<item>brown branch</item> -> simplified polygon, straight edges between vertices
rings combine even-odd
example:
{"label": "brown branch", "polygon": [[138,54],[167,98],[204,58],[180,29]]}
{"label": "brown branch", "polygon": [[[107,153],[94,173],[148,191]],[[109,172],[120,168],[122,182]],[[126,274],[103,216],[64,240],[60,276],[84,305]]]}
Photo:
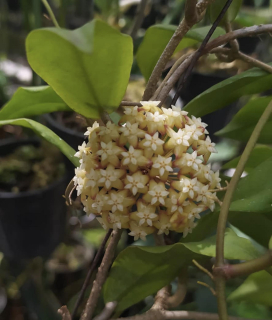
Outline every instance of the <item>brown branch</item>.
{"label": "brown branch", "polygon": [[98,270],[95,281],[94,280],[91,292],[84,310],[81,316],[80,320],[91,320],[97,304],[100,294],[103,285],[106,279],[108,272],[113,260],[115,251],[116,248],[122,233],[122,230],[114,230],[111,235],[110,241],[105,253],[101,264]]}
{"label": "brown branch", "polygon": [[178,99],[180,92],[191,73],[198,60],[201,56],[208,42],[224,16],[231,4],[233,0],[226,0],[226,2],[215,21],[213,22],[212,26],[198,49],[194,54],[190,63],[184,74],[181,78],[178,84],[178,88],[172,103],[175,104]]}
{"label": "brown branch", "polygon": [[242,60],[254,66],[264,70],[265,71],[269,73],[272,73],[272,67],[269,65],[259,60],[249,56],[243,53],[239,52],[237,52],[234,56],[238,59]]}
{"label": "brown branch", "polygon": [[194,24],[201,20],[202,14],[206,9],[208,5],[215,0],[210,0],[202,1],[196,5],[197,1],[195,0],[187,0],[185,9],[185,16],[177,28],[169,42],[164,50],[155,67],[149,79],[143,96],[143,100],[149,100],[152,96],[156,90],[156,86],[167,63],[173,54],[176,48],[180,42],[186,34]]}
{"label": "brown branch", "polygon": [[90,281],[92,275],[103,255],[106,244],[112,232],[112,229],[110,229],[105,236],[99,248],[93,261],[92,262],[89,270],[86,277],[75,305],[72,314],[72,319],[74,319],[77,313],[77,311],[81,302],[83,298]]}
{"label": "brown branch", "polygon": [[137,8],[137,11],[133,26],[131,30],[130,35],[132,38],[134,43],[138,31],[141,26],[144,19],[144,15],[146,6],[147,6],[148,0],[141,0]]}
{"label": "brown branch", "polygon": [[[264,33],[268,33],[272,32],[272,24],[268,24],[266,25],[262,25],[249,27],[237,30],[218,37],[207,44],[202,54],[203,55],[209,53],[213,53],[222,49],[227,52],[226,48],[220,48],[220,46],[224,45],[233,39],[245,37],[250,36],[257,36]],[[183,62],[176,70],[165,84],[164,88],[161,91],[157,98],[159,100],[164,102],[167,96],[178,80],[188,67],[194,54],[192,54],[188,57]]]}
{"label": "brown branch", "polygon": [[224,265],[221,267],[215,267],[213,271],[216,276],[222,276],[226,278],[227,279],[235,277],[242,276],[258,272],[272,266],[272,250],[268,250],[266,254],[250,261],[245,262],[243,263],[232,265],[230,264]]}
{"label": "brown branch", "polygon": [[62,320],[70,320],[72,319],[69,311],[67,307],[68,306],[62,306],[58,311],[59,315],[60,314],[62,318]]}
{"label": "brown branch", "polygon": [[109,302],[107,303],[106,303],[105,307],[101,313],[92,320],[108,320],[112,314],[115,309],[117,305],[117,302]]}
{"label": "brown branch", "polygon": [[168,297],[167,301],[166,301],[168,308],[174,308],[180,305],[183,301],[186,295],[187,291],[187,267],[185,268],[183,268],[178,278],[178,284],[176,292],[173,295]]}

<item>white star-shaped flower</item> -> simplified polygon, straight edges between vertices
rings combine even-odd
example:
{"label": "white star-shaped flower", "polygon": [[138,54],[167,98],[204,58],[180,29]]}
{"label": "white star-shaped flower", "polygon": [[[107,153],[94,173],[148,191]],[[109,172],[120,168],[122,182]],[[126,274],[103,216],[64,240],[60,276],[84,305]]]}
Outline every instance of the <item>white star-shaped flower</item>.
{"label": "white star-shaped flower", "polygon": [[101,194],[97,194],[93,203],[92,204],[92,208],[93,208],[98,212],[96,213],[101,213],[106,200],[107,200],[107,196]]}
{"label": "white star-shaped flower", "polygon": [[197,171],[199,169],[199,165],[203,162],[201,160],[197,158],[197,152],[195,151],[191,154],[187,153],[183,155],[182,164],[185,166],[192,167],[193,169]]}
{"label": "white star-shaped flower", "polygon": [[153,164],[153,168],[159,169],[159,173],[162,177],[165,171],[172,172],[173,170],[171,166],[170,166],[172,159],[171,157],[167,158],[160,155],[158,155],[158,156],[155,160]]}
{"label": "white star-shaped flower", "polygon": [[196,127],[196,125],[195,124],[191,125],[190,126],[186,124],[184,130],[185,131],[190,134],[190,138],[191,136],[194,140],[198,140],[199,138],[199,136],[203,135],[204,128],[203,127],[203,132],[201,127]]}
{"label": "white star-shaped flower", "polygon": [[127,122],[126,125],[125,125],[119,129],[124,135],[125,136],[134,136],[132,135],[139,136],[143,136],[144,132],[140,129],[138,127],[139,124],[137,123],[132,124],[129,122]]}
{"label": "white star-shaped flower", "polygon": [[111,225],[112,223],[112,227],[115,231],[116,229],[120,229],[122,228],[121,223],[121,219],[120,215],[115,214],[111,212],[109,212],[109,218]]}
{"label": "white star-shaped flower", "polygon": [[165,187],[163,183],[158,183],[160,184],[155,185],[152,190],[148,191],[148,195],[149,194],[152,196],[151,205],[156,203],[157,201],[161,203],[163,206],[165,203],[165,198],[169,193],[169,192],[165,190]]}
{"label": "white star-shaped flower", "polygon": [[[203,123],[201,118],[199,117],[200,118],[196,118],[194,115],[193,117],[192,115],[191,120],[196,126],[197,127],[201,128],[200,127],[206,128],[208,125],[205,123]],[[204,133],[207,134],[208,134],[208,131],[205,129]]]}
{"label": "white star-shaped flower", "polygon": [[121,153],[124,158],[123,165],[128,165],[130,163],[137,165],[137,158],[139,158],[143,153],[143,151],[141,150],[137,150],[132,146],[130,146],[128,151],[127,152],[123,152]]}
{"label": "white star-shaped flower", "polygon": [[125,107],[124,112],[124,114],[132,116],[137,116],[138,112],[138,106],[134,106],[136,107]]}
{"label": "white star-shaped flower", "polygon": [[107,143],[101,142],[101,149],[96,152],[96,154],[101,156],[101,159],[102,161],[107,159],[108,157],[114,153],[113,148],[113,142],[111,141]]}
{"label": "white star-shaped flower", "polygon": [[179,129],[177,132],[173,132],[173,138],[178,146],[179,145],[189,146],[189,144],[188,140],[189,140],[191,136],[191,132],[188,132],[183,129]]}
{"label": "white star-shaped flower", "polygon": [[139,238],[144,241],[146,240],[146,237],[147,233],[139,226],[134,222],[131,222],[130,224],[130,228],[131,232],[128,234],[134,237],[134,241],[138,240]]}
{"label": "white star-shaped flower", "polygon": [[85,131],[84,135],[89,136],[95,129],[99,128],[99,125],[97,121],[94,122],[92,127],[88,127],[86,133]]}
{"label": "white star-shaped flower", "polygon": [[115,173],[115,168],[111,165],[109,165],[106,170],[100,169],[101,178],[97,181],[100,183],[105,183],[106,188],[109,189],[112,183],[112,182],[117,180],[116,171]]}
{"label": "white star-shaped flower", "polygon": [[146,140],[143,144],[143,146],[147,147],[151,147],[152,150],[156,151],[158,146],[164,144],[164,141],[160,139],[159,138],[159,133],[157,132],[152,136],[148,134],[145,134],[145,140]]}
{"label": "white star-shaped flower", "polygon": [[107,203],[112,206],[112,212],[114,213],[116,210],[123,211],[123,207],[124,197],[120,194],[111,192],[110,194],[110,198]]}
{"label": "white star-shaped flower", "polygon": [[100,174],[98,170],[91,169],[86,175],[85,187],[90,187],[94,188],[97,184],[98,181],[100,177]]}
{"label": "white star-shaped flower", "polygon": [[193,229],[196,225],[196,223],[195,223],[191,220],[190,219],[188,224],[184,229],[183,234],[183,238],[185,238],[190,232],[191,234]]}
{"label": "white star-shaped flower", "polygon": [[163,121],[164,121],[166,117],[164,116],[166,115],[161,115],[157,110],[155,113],[147,112],[146,115],[146,121],[158,122]]}
{"label": "white star-shaped flower", "polygon": [[126,183],[125,189],[128,189],[132,191],[133,195],[136,195],[138,191],[138,189],[144,188],[145,184],[147,183],[148,179],[145,175],[141,174],[141,172],[137,172],[131,176],[127,175],[126,177],[129,183],[127,185]]}
{"label": "white star-shaped flower", "polygon": [[205,145],[205,146],[209,152],[213,153],[217,153],[217,150],[215,148],[215,143],[211,142],[211,140],[209,136],[208,135],[205,141],[201,141],[201,144]]}
{"label": "white star-shaped flower", "polygon": [[183,185],[182,192],[184,193],[188,193],[189,197],[193,199],[195,195],[196,192],[197,194],[200,190],[200,187],[199,189],[197,178],[192,179],[188,179],[182,179],[181,182]]}

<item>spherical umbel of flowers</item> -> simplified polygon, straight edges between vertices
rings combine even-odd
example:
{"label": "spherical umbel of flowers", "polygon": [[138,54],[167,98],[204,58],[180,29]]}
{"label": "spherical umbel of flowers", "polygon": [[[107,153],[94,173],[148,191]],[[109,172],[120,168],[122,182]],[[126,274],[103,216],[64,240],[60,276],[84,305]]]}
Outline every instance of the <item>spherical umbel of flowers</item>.
{"label": "spherical umbel of flowers", "polygon": [[186,112],[174,106],[168,109],[158,107],[159,101],[141,102],[141,107],[126,107],[118,125],[108,122],[105,126],[101,126],[96,122],[87,129],[88,142],[81,145],[76,155],[80,160],[80,165],[75,171],[74,182],[78,193],[84,206],[84,211],[88,214],[92,213],[96,215],[98,220],[105,229],[130,229],[130,234],[136,241],[139,237],[144,240],[146,235],[154,233],[161,234],[168,234],[170,230],[183,233],[184,238],[195,226],[196,219],[200,219],[200,213],[208,209],[214,210],[216,198],[215,189],[220,187],[220,180],[218,172],[213,172],[207,162],[211,154],[216,151],[207,133],[206,124],[201,122],[201,118],[189,117]]}

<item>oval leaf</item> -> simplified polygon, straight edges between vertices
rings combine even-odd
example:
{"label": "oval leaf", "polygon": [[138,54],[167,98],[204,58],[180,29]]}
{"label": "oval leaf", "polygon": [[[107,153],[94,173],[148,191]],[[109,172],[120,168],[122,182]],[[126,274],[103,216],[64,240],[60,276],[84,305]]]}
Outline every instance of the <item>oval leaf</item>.
{"label": "oval leaf", "polygon": [[67,105],[54,91],[51,87],[47,86],[39,86],[37,87],[22,87],[18,89],[14,94],[11,99],[0,111],[0,120],[4,120],[13,119],[20,117],[29,117],[36,116],[41,114],[54,112],[57,111],[67,111],[71,110]]}
{"label": "oval leaf", "polygon": [[[235,115],[230,123],[225,127],[221,130],[216,133],[216,135],[234,139],[241,141],[247,141],[251,135],[259,119],[268,105],[272,98],[271,95],[267,97],[262,97],[254,99],[250,101]],[[259,143],[272,143],[272,132],[271,128],[272,122],[272,117],[271,115],[268,121],[262,130],[262,131],[258,140]]]}
{"label": "oval leaf", "polygon": [[[156,64],[167,44],[173,35],[177,27],[169,25],[156,25],[151,27],[147,30],[143,40],[138,50],[136,55],[136,59],[140,69],[146,80],[148,80]],[[189,31],[179,44],[175,51],[175,53],[187,47],[189,47],[203,41],[211,26],[205,26],[207,27],[196,28]],[[226,32],[221,28],[217,28],[214,33],[212,38],[218,37]]]}
{"label": "oval leaf", "polygon": [[230,211],[255,212],[271,212],[272,196],[272,173],[271,169],[272,163],[272,158],[270,158],[263,162],[253,170],[245,177],[240,180],[236,188],[230,208]]}
{"label": "oval leaf", "polygon": [[234,102],[243,96],[250,95],[263,92],[272,88],[272,74],[269,74],[266,72],[257,68],[254,68],[247,71],[234,76],[227,79],[219,83],[205,91],[199,95],[187,104],[184,110],[188,111],[192,115],[199,117],[211,113],[224,107]]}
{"label": "oval leaf", "polygon": [[272,306],[271,292],[272,284],[272,276],[268,272],[264,271],[260,271],[249,276],[240,287],[239,287],[233,292],[231,294],[228,298],[229,301],[238,300],[250,301],[251,302],[258,303],[269,306]]}
{"label": "oval leaf", "polygon": [[20,118],[22,119],[14,119],[10,120],[0,121],[0,126],[7,125],[7,124],[21,126],[32,129],[35,133],[39,135],[60,149],[60,151],[76,166],[80,165],[79,164],[79,159],[75,157],[74,158],[75,151],[73,148],[68,145],[68,144],[52,131],[45,126],[35,121],[28,119]]}
{"label": "oval leaf", "polygon": [[94,20],[78,29],[72,31],[58,28],[47,28],[32,31],[27,38],[26,45],[28,61],[35,72],[45,80],[66,103],[72,109],[86,117],[95,118],[99,118],[100,114],[104,110],[110,113],[118,107],[124,95],[129,79],[133,56],[132,49],[132,41],[130,37],[121,33],[104,22],[98,20]]}
{"label": "oval leaf", "polygon": [[[211,257],[215,257],[215,251],[216,237],[214,236],[203,241],[190,243],[178,243],[173,245],[160,247],[141,247],[131,246],[120,253],[113,264],[108,278],[104,287],[104,298],[106,302],[113,301],[118,301],[117,311],[123,310],[145,298],[147,296],[153,294],[158,290],[172,281],[178,274],[183,266],[191,264],[192,259],[199,259],[202,255]],[[249,240],[239,237],[231,230],[227,228],[225,239],[225,257],[228,259],[240,259],[247,260],[258,257],[259,254]]]}
{"label": "oval leaf", "polygon": [[[236,0],[231,3],[231,4],[220,23],[220,24],[225,25],[223,24],[227,22],[231,22],[234,20],[238,13],[242,4],[243,0]],[[210,18],[213,23],[215,21],[222,10],[226,3],[226,0],[216,0],[218,1],[214,1],[209,7]]]}
{"label": "oval leaf", "polygon": [[[250,172],[254,169],[260,164],[271,157],[272,157],[272,148],[264,145],[257,145],[253,150],[250,155],[248,159],[246,164],[245,169],[246,172]],[[239,156],[223,165],[223,169],[237,168],[236,167],[240,159],[240,156]]]}

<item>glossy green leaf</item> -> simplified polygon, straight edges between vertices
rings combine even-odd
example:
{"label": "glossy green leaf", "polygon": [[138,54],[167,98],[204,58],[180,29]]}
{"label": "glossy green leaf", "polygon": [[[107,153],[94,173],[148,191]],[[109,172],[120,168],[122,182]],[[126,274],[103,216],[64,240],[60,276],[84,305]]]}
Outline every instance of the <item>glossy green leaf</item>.
{"label": "glossy green leaf", "polygon": [[[250,101],[236,114],[228,125],[216,133],[216,135],[225,137],[230,138],[241,141],[247,141],[254,129],[259,119],[268,105],[272,98],[271,95],[267,97],[262,97],[254,99]],[[258,142],[267,144],[272,142],[272,132],[271,128],[272,124],[272,115],[262,130]]]}
{"label": "glossy green leaf", "polygon": [[224,107],[234,102],[240,98],[244,96],[250,95],[263,92],[272,88],[272,74],[269,74],[266,72],[257,68],[251,69],[229,78],[219,83],[205,91],[188,103],[184,109],[192,115],[197,117],[201,117],[207,114],[211,113]]}
{"label": "glossy green leaf", "polygon": [[[248,159],[245,167],[245,171],[249,173],[250,172],[256,167],[263,162],[271,157],[272,157],[272,148],[268,146],[262,145],[257,145],[253,150],[250,155]],[[239,156],[223,165],[223,169],[237,168],[236,167],[240,159],[240,156]]]}
{"label": "glossy green leaf", "polygon": [[76,166],[80,165],[79,164],[79,159],[75,157],[74,158],[75,151],[73,148],[68,145],[68,144],[52,131],[45,126],[35,121],[28,119],[22,118],[20,119],[16,119],[0,121],[0,126],[7,125],[7,124],[21,126],[32,129],[35,133],[39,135],[60,149],[60,151]]}
{"label": "glossy green leaf", "polygon": [[41,114],[53,112],[58,111],[67,111],[71,110],[61,98],[55,93],[51,87],[47,86],[41,86],[37,87],[20,87],[14,94],[10,100],[0,111],[0,120],[4,120],[13,119],[20,117],[29,117],[36,116]]}
{"label": "glossy green leaf", "polygon": [[99,118],[100,113],[104,110],[110,113],[118,107],[125,93],[129,78],[133,58],[132,47],[132,41],[130,37],[121,33],[104,22],[98,20],[94,20],[80,28],[72,31],[64,29],[54,28],[47,28],[32,31],[27,38],[26,45],[28,61],[35,72],[47,82],[54,90],[67,104],[71,108],[77,112],[87,117],[94,118]]}
{"label": "glossy green leaf", "polygon": [[[238,13],[242,4],[243,0],[236,0],[231,3],[231,4],[220,23],[221,23],[223,26],[225,22],[231,22],[234,20]],[[222,10],[225,4],[226,4],[226,0],[216,0],[218,1],[214,1],[209,7],[209,12],[211,21],[214,22]]]}
{"label": "glossy green leaf", "polygon": [[272,306],[271,292],[272,284],[272,277],[267,271],[261,271],[256,273],[251,274],[244,282],[244,283],[233,292],[231,294],[228,298],[229,301],[238,300],[250,301],[256,303],[258,303],[269,306]]}
{"label": "glossy green leaf", "polygon": [[[113,301],[118,301],[117,311],[123,310],[145,298],[145,297],[154,293],[161,288],[166,285],[176,277],[182,267],[191,263],[192,259],[199,259],[203,256],[215,257],[215,248],[216,238],[214,236],[201,242],[181,243],[160,247],[140,247],[132,246],[122,251],[118,256],[113,264],[108,278],[104,287],[104,298],[106,302]],[[249,240],[239,237],[231,230],[227,228],[225,239],[225,257],[228,259],[237,259],[248,260],[259,256],[258,252],[254,247]]]}
{"label": "glossy green leaf", "polygon": [[233,200],[230,207],[230,211],[257,212],[267,212],[271,211],[272,205],[272,172],[271,168],[272,164],[272,158],[270,158],[263,162],[253,170],[245,177],[240,180],[236,188],[234,193]]}
{"label": "glossy green leaf", "polygon": [[[176,26],[168,25],[156,25],[151,27],[147,30],[143,40],[138,50],[136,55],[136,59],[140,69],[146,80],[148,80],[156,64],[164,49],[176,30]],[[208,32],[211,26],[205,26],[207,27],[196,28],[189,31],[179,44],[175,51],[177,52],[187,47],[195,45],[203,40]],[[213,38],[218,37],[226,32],[221,28],[217,28],[214,34],[213,33]]]}

